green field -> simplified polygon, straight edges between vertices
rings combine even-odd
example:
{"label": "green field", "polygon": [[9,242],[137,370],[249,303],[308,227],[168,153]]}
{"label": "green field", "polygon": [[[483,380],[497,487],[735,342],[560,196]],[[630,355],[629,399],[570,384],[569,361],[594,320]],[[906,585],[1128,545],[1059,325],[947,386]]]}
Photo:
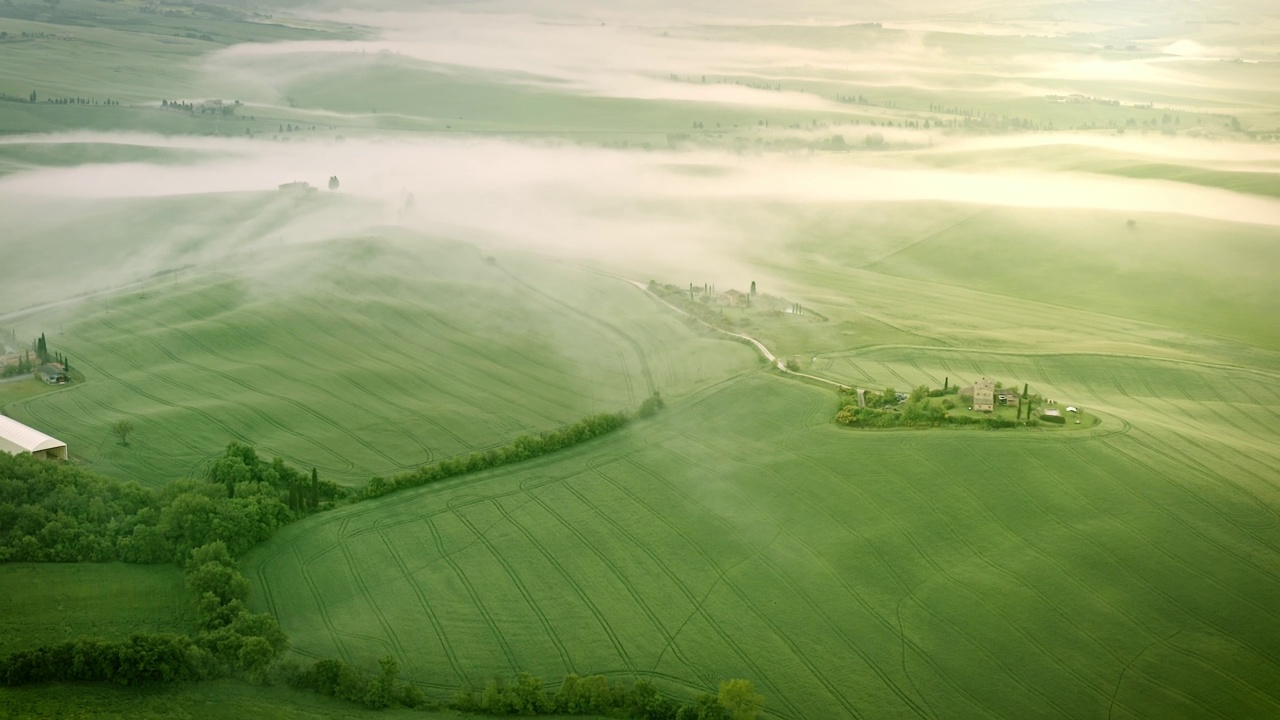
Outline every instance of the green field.
{"label": "green field", "polygon": [[10,563],[0,565],[0,656],[41,645],[73,641],[84,636],[113,641],[122,640],[135,633],[188,633],[194,621],[190,597],[184,586],[182,570],[171,566],[141,566],[118,563],[90,564],[54,564]]}
{"label": "green field", "polygon": [[[1280,577],[1270,555],[1280,540],[1273,475],[1255,443],[1253,458],[1176,418],[1139,425],[1106,420],[1085,440],[1076,435],[963,432],[857,433],[829,425],[835,399],[827,392],[768,376],[750,376],[705,391],[655,420],[554,459],[368,503],[291,527],[246,559],[259,587],[259,605],[278,615],[299,653],[366,663],[391,652],[408,675],[441,689],[524,668],[548,678],[574,670],[652,677],[670,690],[690,692],[725,677],[750,676],[767,696],[773,717],[1026,716],[1112,717],[1263,716],[1280,711],[1280,621],[1272,605]],[[1213,397],[1132,397],[1114,401],[1126,413],[1205,415],[1213,428],[1235,427],[1242,446],[1275,424],[1273,411],[1242,399],[1232,378],[1190,372]],[[1073,394],[1118,392],[1108,373],[1082,374],[1069,360],[1033,360]],[[879,367],[909,379],[942,371],[943,364],[883,360]],[[1275,402],[1280,381],[1254,378],[1255,392]]]}
{"label": "green field", "polygon": [[[22,346],[41,336],[72,361],[75,383],[54,389],[32,379],[0,385],[0,411],[68,443],[72,463],[157,490],[180,478],[201,478],[231,440],[350,488],[663,396],[666,409],[561,452],[307,515],[240,558],[254,610],[274,614],[289,637],[288,661],[340,659],[369,674],[386,655],[436,702],[528,670],[553,690],[567,672],[652,681],[665,696],[688,700],[730,678],[748,678],[767,699],[763,718],[1061,718],[1280,718],[1280,145],[1279,19],[1265,0],[1187,7],[1170,2],[939,9],[759,3],[739,7],[542,9],[522,3],[322,12],[290,0],[270,4],[3,0],[0,23],[0,339]],[[85,637],[190,631],[194,613],[176,566],[0,564],[0,653]],[[0,689],[0,717],[349,717],[363,707],[284,688],[224,680],[147,691],[76,685]],[[1087,423],[992,431],[972,427],[856,429],[833,423],[845,388],[963,387],[984,376],[1085,411]],[[699,323],[641,288],[651,279],[677,290],[760,288],[750,307],[699,315],[768,349]],[[294,179],[322,187],[334,175],[341,187],[312,193],[275,189]],[[110,427],[131,422],[127,445]]]}
{"label": "green field", "polygon": [[[722,344],[699,336],[627,283],[575,267],[511,254],[489,261],[475,247],[406,236],[284,247],[224,262],[219,272],[185,272],[181,283],[161,281],[79,306],[49,339],[88,379],[74,388],[8,404],[6,411],[65,439],[80,459],[105,472],[155,485],[199,472],[224,444],[237,439],[342,483],[358,483],[452,456],[500,445],[525,432],[550,430],[589,414],[634,408],[655,390],[674,398],[755,364],[746,347],[707,353]],[[107,428],[122,417],[136,424],[129,446],[121,446]]]}

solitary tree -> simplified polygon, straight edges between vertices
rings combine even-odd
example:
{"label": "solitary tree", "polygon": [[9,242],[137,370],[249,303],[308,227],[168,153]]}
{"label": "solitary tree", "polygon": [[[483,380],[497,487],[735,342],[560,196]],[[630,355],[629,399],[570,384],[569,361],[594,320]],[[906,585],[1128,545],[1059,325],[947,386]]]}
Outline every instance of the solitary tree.
{"label": "solitary tree", "polygon": [[112,433],[118,437],[122,446],[128,446],[128,436],[133,432],[134,427],[131,421],[127,420],[119,420],[111,425],[110,429]]}
{"label": "solitary tree", "polygon": [[717,700],[722,707],[729,713],[729,717],[733,720],[754,720],[762,709],[765,701],[764,696],[755,692],[752,681],[742,679],[733,679],[720,682]]}
{"label": "solitary tree", "polygon": [[328,188],[331,190],[337,190],[339,187],[339,180],[337,176],[330,176],[328,183]]}
{"label": "solitary tree", "polygon": [[750,285],[750,293],[749,291],[750,296],[755,296],[757,291],[756,282],[753,280]]}

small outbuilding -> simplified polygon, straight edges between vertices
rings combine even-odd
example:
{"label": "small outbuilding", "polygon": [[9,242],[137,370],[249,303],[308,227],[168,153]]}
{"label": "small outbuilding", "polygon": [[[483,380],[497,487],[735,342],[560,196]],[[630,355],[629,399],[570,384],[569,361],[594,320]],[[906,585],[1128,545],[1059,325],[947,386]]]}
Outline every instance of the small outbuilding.
{"label": "small outbuilding", "polygon": [[62,366],[55,364],[44,364],[38,370],[39,377],[49,384],[64,384],[69,380],[65,370]]}
{"label": "small outbuilding", "polygon": [[30,454],[36,457],[51,459],[64,460],[68,458],[67,444],[6,416],[0,415],[0,451],[12,454]]}

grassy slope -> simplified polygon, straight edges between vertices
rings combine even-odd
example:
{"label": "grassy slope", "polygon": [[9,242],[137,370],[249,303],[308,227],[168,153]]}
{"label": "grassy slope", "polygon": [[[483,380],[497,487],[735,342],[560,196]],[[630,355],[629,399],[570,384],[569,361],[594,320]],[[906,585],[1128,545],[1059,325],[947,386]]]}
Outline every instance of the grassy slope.
{"label": "grassy slope", "polygon": [[121,640],[134,633],[161,632],[185,634],[190,631],[193,620],[190,597],[184,587],[182,570],[173,566],[140,566],[117,563],[89,564],[45,564],[15,563],[0,565],[0,656],[39,645],[92,637],[108,640]]}
{"label": "grassy slope", "polygon": [[1280,336],[1269,319],[1280,307],[1280,295],[1271,281],[1272,269],[1280,265],[1280,252],[1274,228],[1155,215],[1139,215],[1133,228],[1125,223],[1135,215],[1101,211],[988,209],[868,266],[872,271],[971,288],[995,294],[1080,308],[1206,334],[1232,337],[1265,347],[1280,348]]}
{"label": "grassy slope", "polygon": [[[1280,542],[1274,450],[1263,446],[1279,420],[1267,404],[1280,399],[1280,380],[1191,371],[1161,374],[1138,360],[1124,369],[1172,392],[1124,397],[1113,369],[1034,359],[1061,391],[1106,414],[1093,438],[960,431],[870,433],[839,430],[827,422],[836,405],[829,392],[758,374],[724,383],[617,437],[541,462],[361,505],[289,528],[246,560],[259,588],[258,603],[278,614],[301,654],[340,655],[363,665],[392,652],[409,674],[439,688],[526,668],[549,678],[571,670],[654,677],[670,690],[706,688],[722,677],[750,676],[767,696],[772,717],[911,716],[920,712],[1001,717],[1100,717],[1113,704],[1118,717],[1255,716],[1280,712],[1280,618],[1268,599],[1280,591],[1280,570],[1271,558]],[[874,378],[911,380],[946,371],[941,362],[887,357]]]}
{"label": "grassy slope", "polygon": [[[67,441],[74,455],[111,474],[156,484],[197,471],[226,442],[236,438],[341,482],[358,482],[450,456],[501,444],[522,433],[551,429],[591,413],[632,408],[656,389],[673,398],[752,364],[749,350],[704,354],[708,344],[625,283],[564,265],[505,255],[490,264],[474,246],[409,238],[375,238],[286,247],[223,263],[224,272],[201,275],[186,272],[182,283],[162,282],[79,306],[67,322],[49,326],[50,341],[89,379],[83,385],[9,405],[6,411]],[[137,427],[128,447],[118,445],[105,429],[118,418],[130,418]]]}

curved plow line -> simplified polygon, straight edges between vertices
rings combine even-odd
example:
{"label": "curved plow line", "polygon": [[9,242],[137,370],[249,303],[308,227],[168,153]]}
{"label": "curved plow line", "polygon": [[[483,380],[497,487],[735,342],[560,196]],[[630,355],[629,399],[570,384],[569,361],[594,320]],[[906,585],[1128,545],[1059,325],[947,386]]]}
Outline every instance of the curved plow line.
{"label": "curved plow line", "polygon": [[462,671],[461,666],[452,647],[449,643],[437,616],[431,608],[425,594],[420,586],[414,579],[401,555],[383,531],[379,531],[378,536],[386,547],[388,554],[395,562],[406,582],[412,589],[424,613],[428,618],[445,654],[450,666],[458,680],[465,683],[466,679]]}
{"label": "curved plow line", "polygon": [[[1241,465],[1230,457],[1225,457],[1177,430],[1170,424],[1166,426],[1169,433],[1177,437],[1180,442],[1193,446],[1203,454],[1212,456],[1224,465],[1235,467],[1244,474],[1252,477],[1268,488],[1280,492],[1280,486],[1269,479]],[[1246,489],[1197,459],[1188,455],[1180,449],[1175,451],[1183,457],[1183,463],[1197,467],[1208,479],[1215,479],[1228,483],[1240,492],[1250,497],[1255,503],[1270,513],[1274,514],[1266,504],[1252,492]],[[1201,430],[1196,426],[1184,422],[1180,425],[1189,426],[1194,432]],[[1160,410],[1147,403],[1141,403],[1155,413]],[[1171,444],[1169,452],[1175,452]]]}
{"label": "curved plow line", "polygon": [[[1262,485],[1276,492],[1280,492],[1280,486],[1270,479],[1242,465],[1230,454],[1226,456],[1197,441],[1170,426],[1167,430],[1182,443],[1192,446],[1205,455],[1212,456],[1224,466],[1234,467],[1244,475],[1252,477]],[[1186,463],[1198,467],[1207,476],[1230,484],[1243,494],[1247,495],[1252,501],[1270,514],[1275,514],[1266,503],[1252,492],[1184,451],[1180,448],[1177,452],[1184,458]],[[1273,461],[1276,455],[1266,453]],[[1195,426],[1191,425],[1192,430],[1198,430]]]}
{"label": "curved plow line", "polygon": [[[532,492],[525,490],[528,497],[558,522],[564,529],[568,531],[605,566],[649,620],[657,631],[665,637],[667,647],[671,647],[678,661],[692,672],[696,672],[694,665],[678,650],[674,646],[675,635],[668,631],[656,614],[639,596],[634,586],[618,568],[616,564],[610,559],[548,504]],[[637,677],[644,673],[634,669],[634,664],[628,659],[626,661],[630,672]],[[598,513],[600,509],[592,507]],[[654,669],[659,664],[655,661]]]}
{"label": "curved plow line", "polygon": [[[239,433],[204,410],[163,400],[120,378],[104,372],[100,368],[94,372],[118,383],[121,387],[141,397],[148,399],[157,406],[181,410],[199,415],[211,424],[221,429],[233,438],[243,439]],[[145,421],[147,414],[114,409],[101,400],[94,398],[85,398],[96,403],[105,410],[127,415]],[[105,345],[89,341],[85,341],[100,347],[101,351],[119,356],[119,352]],[[197,448],[191,441],[183,441],[185,445],[195,453],[208,448]],[[192,391],[187,387],[165,380],[170,384],[181,390]],[[78,363],[92,368],[99,367],[84,361]],[[141,372],[143,369],[135,364],[134,367]],[[175,434],[170,433],[171,437],[182,437]]]}
{"label": "curved plow line", "polygon": [[[350,438],[373,454],[382,458],[394,466],[396,461],[357,435],[349,432],[329,418],[292,398],[257,388],[231,374],[210,368],[195,362],[179,359],[158,343],[140,334],[140,336],[167,357],[177,363],[195,368],[220,378],[252,394],[273,398],[294,407],[313,418]],[[212,350],[179,328],[165,328],[166,331],[180,335],[196,346],[204,349],[210,354],[231,362],[236,361]],[[258,412],[254,409],[255,413],[271,424],[309,442],[328,448],[300,434],[285,430],[283,424],[268,419],[265,413]],[[253,409],[248,404],[235,403],[249,409]],[[113,327],[104,321],[104,326]],[[171,380],[167,380],[172,384],[178,384]]]}
{"label": "curved plow line", "polygon": [[[1264,446],[1273,444],[1275,439],[1274,429],[1258,423],[1266,432],[1266,436],[1260,436],[1248,430],[1226,416],[1209,402],[1197,402],[1198,405],[1217,417],[1226,425],[1236,430],[1243,436],[1250,437],[1263,442]],[[1226,400],[1220,391],[1210,383],[1205,384],[1211,388],[1219,403],[1228,407],[1233,407],[1233,403]],[[1176,380],[1172,380],[1173,384],[1180,386]]]}
{"label": "curved plow line", "polygon": [[298,564],[299,571],[309,591],[323,625],[336,646],[339,653],[343,660],[349,665],[353,664],[351,656],[342,639],[345,634],[338,631],[334,626],[326,608],[321,599],[321,595],[312,577],[307,571],[307,564],[303,561],[295,543],[289,545]]}
{"label": "curved plow line", "polygon": [[[1021,680],[1015,671],[996,654],[991,651],[957,625],[936,611],[928,604],[917,601],[916,604],[921,610],[952,630],[959,639],[982,655],[991,663],[1000,668],[1004,675],[1010,679],[1015,685],[1023,689],[1028,695],[1040,698],[1042,707],[1050,708],[1058,714],[1073,720],[1075,716],[1055,702],[1047,695]],[[1104,694],[1102,696],[1104,701],[1111,699]]]}
{"label": "curved plow line", "polygon": [[474,606],[489,629],[507,660],[512,673],[518,673],[520,669],[512,650],[472,584],[449,554],[445,552],[441,538],[435,525],[428,519],[424,518],[423,522],[429,527],[439,556],[446,562],[465,588]]}
{"label": "curved plow line", "polygon": [[[128,411],[109,406],[106,402],[91,395],[86,396],[82,393],[68,393],[64,397],[85,411],[86,417],[92,417],[97,414],[85,407],[83,402],[90,402],[110,414],[124,414],[142,421],[147,420],[145,414]],[[81,361],[77,364],[90,368],[95,375],[116,383],[125,388],[141,394],[134,386],[102,370],[99,366],[87,361]],[[55,399],[63,399],[63,392],[58,394],[40,396],[13,404],[35,415],[31,410],[31,405],[44,405]],[[200,448],[183,436],[170,432],[167,435],[176,439],[177,444],[184,446],[193,453],[203,452],[208,448]],[[159,405],[184,410],[193,411],[190,408],[150,398]],[[63,412],[52,405],[48,410]],[[216,425],[226,428],[210,418],[206,418]]]}
{"label": "curved plow line", "polygon": [[[965,539],[963,535],[946,520],[946,516],[933,503],[929,503],[930,507],[956,536],[978,556],[1003,575],[1011,579],[1028,590],[1066,624],[1088,639],[1118,662],[1124,662],[1124,656],[1116,651],[1078,622],[1055,601],[1015,571],[992,560]],[[961,483],[957,483],[962,491],[980,511],[1002,529],[1004,535],[1017,545],[1031,549],[1045,561],[1055,567],[1061,577],[1068,579],[1104,604],[1110,606],[1102,597],[1063,565],[1029,539],[1018,534]],[[1089,682],[1073,669],[1058,659],[1031,636],[1023,632],[1004,612],[992,607],[1011,626],[1031,644],[1062,667],[1065,671],[1087,686]],[[943,473],[946,469],[931,458],[922,455],[919,459]],[[999,476],[999,470],[981,457],[979,452],[977,460],[987,467],[992,475]],[[975,597],[980,596],[973,590]]]}
{"label": "curved plow line", "polygon": [[413,661],[401,642],[397,634],[378,605],[363,576],[360,564],[355,561],[347,543],[343,541],[343,533],[351,518],[345,518],[337,530],[339,538],[338,545],[359,593],[381,627],[387,639],[405,662],[410,672],[413,673]]}
{"label": "curved plow line", "polygon": [[[425,421],[425,418],[396,402],[392,398],[377,395],[361,385],[347,374],[333,374],[334,368],[320,366],[285,350],[280,345],[273,347],[273,352],[295,364],[307,367],[326,373],[332,378],[339,379],[348,386],[355,389],[361,397],[377,398],[377,404],[389,405]],[[434,457],[433,451],[397,423],[386,417],[375,412],[365,405],[361,409],[395,428],[406,438],[419,447],[429,458]],[[318,353],[322,352],[319,346],[298,336],[286,325],[279,329],[302,344],[309,346]],[[344,404],[351,404],[350,399],[339,397],[327,389],[309,382],[303,382],[306,386],[312,387]],[[301,382],[294,377],[268,366],[261,367],[289,382]],[[222,321],[210,320],[204,322],[220,325],[231,331],[235,327]]]}
{"label": "curved plow line", "polygon": [[[399,404],[393,399],[372,392],[348,374],[339,374],[338,377],[365,396],[378,398],[378,402],[390,405],[429,424],[436,426],[441,432],[452,437],[462,446],[466,447],[467,443],[455,435],[444,425],[404,405]],[[349,362],[349,358],[338,355],[312,340],[304,338],[297,334],[292,325],[284,324],[278,328],[285,334],[294,339],[299,345],[308,347],[317,355],[329,358],[339,365]],[[276,347],[276,351],[295,362],[320,371],[332,373],[334,366],[324,367]],[[226,322],[212,319],[203,322],[211,322],[233,330],[234,326]],[[433,451],[422,443],[417,443],[430,457],[434,457]]]}
{"label": "curved plow line", "polygon": [[[843,627],[812,601],[807,592],[761,553],[758,558],[798,597],[824,620],[842,639],[846,647],[859,657],[899,699],[921,717],[928,717],[928,713],[922,708],[845,632]],[[837,582],[867,613],[870,617],[876,620],[892,635],[897,635],[905,641],[896,627],[878,612],[850,585],[845,581],[819,550],[783,525],[770,513],[752,500],[742,495],[748,503],[763,515],[770,517],[779,528],[779,532],[786,535],[791,541],[804,548],[808,554],[823,564]],[[702,504],[667,481],[662,480],[672,492],[684,498],[687,504],[698,505]],[[773,469],[737,458],[736,462],[779,477]],[[726,580],[726,585],[731,587],[749,607],[759,613],[758,609],[746,599],[736,587]],[[641,504],[646,510],[656,514],[648,505]],[[709,473],[715,475],[715,471],[702,466]],[[686,462],[692,465],[697,464],[685,457]],[[770,621],[766,619],[766,623],[777,632]],[[895,572],[894,576],[905,586]],[[921,700],[927,703],[922,694]]]}
{"label": "curved plow line", "polygon": [[537,618],[548,638],[555,647],[561,659],[565,673],[572,672],[573,666],[564,643],[554,631],[548,619],[514,569],[483,533],[477,530],[473,523],[462,512],[455,510],[454,514],[480,541],[497,562],[501,565],[510,580],[524,599],[527,605]]}
{"label": "curved plow line", "polygon": [[[565,405],[556,399],[550,399],[529,389],[531,387],[546,387],[545,379],[538,379],[530,386],[524,386],[511,382],[509,378],[501,378],[476,365],[469,366],[477,374],[490,379],[492,384],[482,384],[448,372],[449,364],[457,362],[457,357],[441,353],[438,346],[429,343],[424,344],[390,331],[406,345],[412,353],[424,361],[411,366],[395,362],[394,356],[383,359],[385,364],[397,369],[420,373],[424,364],[434,368],[432,375],[447,377],[450,385],[473,389],[476,393],[469,398],[491,394],[491,387],[496,386],[518,388],[518,392],[504,399],[509,405],[520,408],[531,416],[553,423],[559,422],[522,402],[522,398],[529,397],[541,400],[548,405],[570,411],[575,409]],[[427,379],[429,375],[418,374],[416,379],[428,385],[442,395],[456,399],[460,404],[469,405],[475,402],[449,392]],[[308,315],[303,315],[304,321],[315,324],[314,320]],[[469,354],[474,355],[473,349],[459,345]],[[426,361],[429,356],[438,359]],[[571,396],[575,391],[567,391]],[[326,331],[317,325],[318,330]],[[330,327],[326,332],[334,331]],[[439,341],[445,338],[435,337]]]}
{"label": "curved plow line", "polygon": [[[598,607],[590,599],[588,595],[552,553],[547,550],[528,529],[519,523],[515,519],[498,500],[494,500],[493,504],[507,522],[525,537],[531,547],[535,548],[555,569],[568,586],[589,610],[598,623],[621,660],[626,671],[634,673],[636,665],[626,650]],[[526,493],[532,502],[539,503],[531,494]]]}
{"label": "curved plow line", "polygon": [[[1180,559],[1169,554],[1155,542],[1151,540],[1118,517],[1112,516],[1114,520],[1130,528],[1135,536],[1141,537],[1144,543],[1175,563],[1185,568],[1195,575],[1210,583],[1227,589],[1228,593],[1240,597],[1235,591],[1223,586]],[[1198,618],[1200,622],[1215,629],[1224,636],[1234,637],[1234,635],[1215,623],[1189,610],[1181,603],[1154,585],[1147,584],[1174,606],[1183,608],[1189,616]],[[1148,506],[1172,518],[1173,514],[1130,490],[1129,492]],[[1266,658],[1275,664],[1280,665],[1280,660],[1244,641],[1240,641],[1258,655]],[[1133,461],[1140,462],[1136,457],[1113,447],[1117,453],[1128,456]],[[1083,462],[1092,466],[1092,463],[1076,452],[1074,448],[1069,448]],[[1086,498],[1088,503],[1103,513],[1103,511]],[[1251,604],[1256,604],[1249,600],[1245,601]],[[1116,485],[1123,486],[1123,482]]]}
{"label": "curved plow line", "polygon": [[[1218,669],[1217,664],[1193,651],[1176,647],[1168,643],[1167,639],[1127,612],[1105,601],[1104,602],[1111,610],[1145,632],[1155,642],[1162,643],[1200,664],[1206,669],[1220,675],[1225,679],[1253,693],[1262,692],[1247,681],[1235,676],[1229,676]],[[1123,567],[1134,582],[1145,587],[1151,594],[1164,595],[1157,587],[1138,574],[1134,572],[1128,563],[1122,560],[1106,546],[1098,543],[1088,534],[1068,524],[1058,521],[1061,527],[1093,547],[1101,553],[1109,557],[1110,561],[1119,567]],[[1054,475],[1051,468],[1038,459],[1022,451],[1028,460],[1038,465],[1047,477],[1053,477],[1061,484],[1067,484]],[[1198,617],[1195,613],[1168,596],[1164,596],[1167,602],[1180,609],[1187,617]],[[1164,682],[1153,680],[1151,684],[1163,686]],[[1101,515],[1104,510],[1095,506]]]}
{"label": "curved plow line", "polygon": [[[843,628],[816,606],[800,586],[778,570],[759,549],[755,554],[744,559],[758,559],[765,563],[793,593],[821,615],[825,622],[843,638],[845,645],[867,665],[895,695],[919,715],[927,717],[922,709],[889,678],[876,663],[845,635]],[[806,666],[848,712],[856,716],[861,715],[826,679],[790,639],[742,591],[726,577],[730,568],[722,570],[719,580],[733,593],[792,650],[802,664]],[[712,567],[719,567],[712,558],[686,534],[673,524],[664,523],[693,547]],[[804,547],[813,556],[825,561],[817,550],[775,521],[781,534],[786,534],[791,540]],[[663,518],[652,507],[627,492],[615,480],[608,480],[646,511],[656,517]],[[658,479],[672,492],[684,498],[688,504],[701,505],[697,501],[664,479]],[[716,515],[707,510],[709,515],[724,525],[729,525]],[[773,517],[751,501],[752,506],[766,516]],[[862,603],[861,597],[854,593],[855,600]],[[873,612],[868,609],[872,617],[879,617]],[[638,466],[634,461],[628,458],[629,463]],[[653,477],[657,475],[643,469]],[[686,458],[687,463],[697,465]],[[894,629],[890,627],[888,632],[893,633]]]}
{"label": "curved plow line", "polygon": [[[1126,492],[1146,502],[1148,506],[1160,512],[1175,523],[1186,529],[1192,534],[1211,546],[1216,548],[1224,555],[1231,557],[1268,578],[1280,583],[1280,578],[1265,568],[1248,559],[1235,553],[1189,524],[1177,514],[1154,502],[1148,501],[1124,483],[1116,483],[1117,487],[1124,488]],[[1151,543],[1154,548],[1164,556],[1196,574],[1200,574],[1208,582],[1222,589],[1226,594],[1230,594],[1254,607],[1264,615],[1270,615],[1275,619],[1275,610],[1240,594],[1230,587],[1207,575],[1199,573],[1187,562],[1167,551],[1157,543]],[[1162,473],[1160,476],[1168,486],[1174,487],[1189,497],[1204,505],[1204,500],[1188,489],[1175,482]],[[1235,520],[1210,507],[1210,509],[1232,524],[1246,536],[1261,542],[1265,542],[1247,529],[1239,527]],[[1119,454],[1127,457],[1135,462],[1142,463],[1135,455],[1108,442],[1107,446]],[[1134,443],[1145,448],[1158,456],[1166,454],[1170,451],[1161,452],[1141,441],[1135,436],[1129,436]]]}
{"label": "curved plow line", "polygon": [[[788,707],[790,714],[782,714],[782,717],[804,717],[802,713],[779,690],[757,664],[752,661],[741,648],[704,608],[700,600],[677,574],[672,571],[649,547],[643,544],[610,516],[606,514],[570,485],[566,484],[564,488],[586,506],[590,508],[603,520],[651,560],[673,583],[696,613],[700,615],[709,627],[733,653],[744,666],[750,669],[759,683]],[[615,482],[601,471],[593,468],[593,472],[602,479],[617,486]],[[663,522],[679,536],[689,542],[686,536],[673,528],[669,522]],[[717,563],[711,562],[711,566],[721,573],[725,570]],[[700,553],[706,559],[706,553]],[[779,714],[776,710],[771,713]]]}
{"label": "curved plow line", "polygon": [[[1132,441],[1158,456],[1169,456],[1176,454],[1180,456],[1184,465],[1197,466],[1207,479],[1216,479],[1227,484],[1249,498],[1255,504],[1274,519],[1276,514],[1260,499],[1230,479],[1212,472],[1210,468],[1170,446],[1164,451],[1158,450],[1135,436]],[[1181,484],[1165,477],[1165,483],[1174,486],[1184,494],[1227,522],[1243,534],[1260,543],[1266,545],[1274,550],[1275,546],[1266,537],[1259,537],[1253,529],[1241,525],[1237,519],[1227,514]],[[1280,582],[1279,576],[1243,557],[1237,555],[1202,533],[1179,520],[1181,524],[1194,534],[1223,552],[1236,558],[1276,581]],[[1182,441],[1195,446],[1195,443],[1174,433]]]}
{"label": "curved plow line", "polygon": [[[970,693],[968,689],[951,679],[927,652],[903,634],[900,627],[895,627],[868,606],[869,612],[887,626],[890,632],[898,635],[904,645],[909,644],[918,657],[934,670],[935,675],[988,715],[999,716],[996,712],[982,701]],[[871,498],[864,496],[866,504],[875,508],[887,521],[898,529],[901,536],[909,542],[924,561],[933,568],[937,576],[950,577],[949,573],[934,561],[919,545],[909,532]],[[807,462],[822,470],[828,477],[832,477],[827,469],[813,464],[811,459],[788,450],[789,453],[799,461]],[[891,569],[892,574],[906,590],[908,596],[914,597],[915,590],[908,588],[896,571]],[[861,598],[850,586],[845,589],[855,599]],[[872,547],[873,551],[878,558],[883,557]],[[914,683],[908,674],[907,679],[914,687]],[[920,698],[928,704],[922,692]],[[837,526],[844,526],[839,521]]]}
{"label": "curved plow line", "polygon": [[[247,403],[228,401],[225,397],[199,390],[163,376],[156,376],[156,379],[190,395],[203,397],[223,403],[229,403],[247,410],[266,424],[309,445],[313,446],[336,458],[344,465],[346,470],[354,469],[354,465],[327,446],[288,428]],[[123,380],[118,380],[121,384],[137,394],[161,406],[180,408],[200,415],[238,440],[247,440],[240,433],[236,432],[204,410],[188,406],[168,402],[151,395]],[[140,373],[147,372],[144,368],[125,354],[104,344],[98,344],[101,349],[116,356]],[[184,365],[204,369],[197,365],[183,361],[177,361]],[[115,328],[104,321],[105,326]]]}

